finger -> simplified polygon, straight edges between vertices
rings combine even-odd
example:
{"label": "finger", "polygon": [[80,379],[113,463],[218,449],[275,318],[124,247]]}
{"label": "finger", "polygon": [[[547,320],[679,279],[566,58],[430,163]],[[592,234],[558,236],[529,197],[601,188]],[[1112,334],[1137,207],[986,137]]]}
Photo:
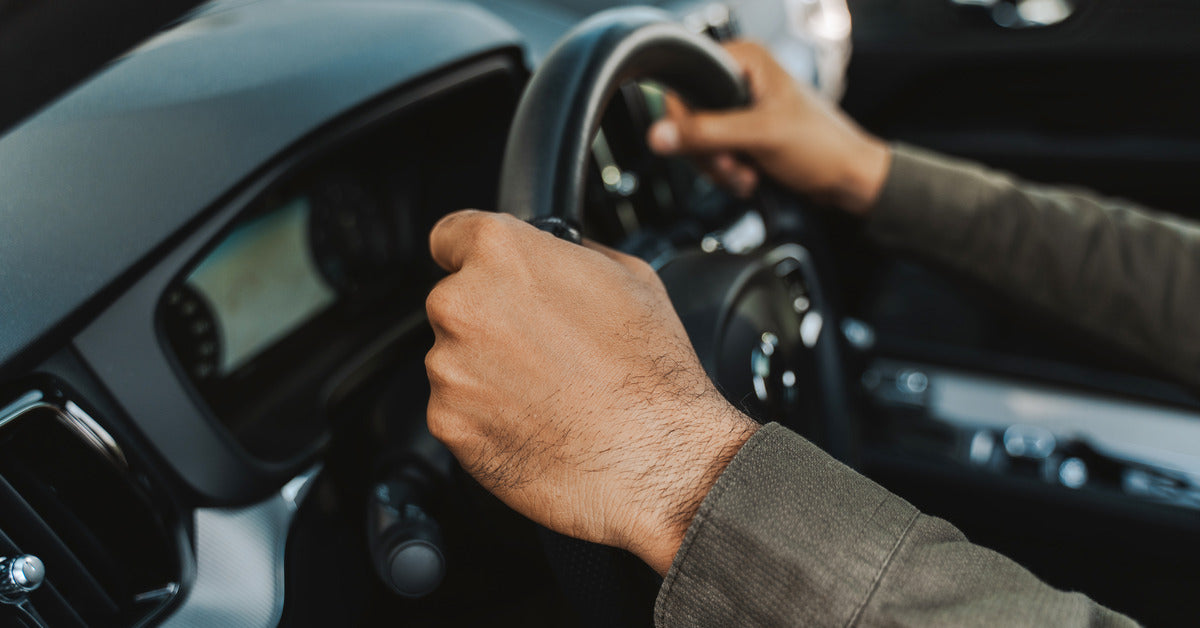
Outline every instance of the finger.
{"label": "finger", "polygon": [[758,184],[759,178],[758,172],[751,166],[738,159],[730,153],[722,152],[708,157],[697,159],[697,165],[706,176],[715,183],[731,191],[738,197],[746,198],[752,195]]}
{"label": "finger", "polygon": [[751,150],[756,146],[762,124],[760,117],[752,110],[740,109],[726,112],[689,112],[666,116],[652,125],[648,133],[647,141],[652,150],[662,155],[727,151],[732,152]]}
{"label": "finger", "polygon": [[679,119],[686,117],[692,113],[692,110],[680,96],[674,92],[667,92],[664,96],[664,118]]}
{"label": "finger", "polygon": [[449,272],[456,272],[461,268],[468,253],[469,240],[473,240],[473,231],[478,228],[478,223],[483,212],[476,210],[461,210],[449,214],[440,219],[431,230],[429,238],[430,251],[434,260],[440,267]]}
{"label": "finger", "polygon": [[436,223],[430,233],[430,252],[435,262],[445,270],[452,273],[458,272],[472,257],[490,249],[513,245],[512,238],[520,235],[522,230],[533,228],[509,214],[470,210],[460,210],[444,217]]}
{"label": "finger", "polygon": [[664,112],[662,118],[650,127],[647,134],[647,144],[656,153],[667,155],[679,152],[680,148],[678,133],[678,123],[691,115],[690,110],[676,94],[669,92],[664,95]]}
{"label": "finger", "polygon": [[731,153],[719,153],[715,155],[700,155],[693,157],[692,161],[697,169],[714,184],[723,187],[730,187],[732,183],[731,174],[735,167]]}
{"label": "finger", "polygon": [[713,156],[709,161],[709,168],[714,176],[718,178],[723,184],[732,184],[740,165],[731,153],[727,152],[722,152]]}
{"label": "finger", "polygon": [[722,178],[726,187],[734,192],[734,194],[742,198],[746,198],[752,195],[758,184],[758,174],[756,170],[749,166],[731,158],[730,163],[722,173]]}

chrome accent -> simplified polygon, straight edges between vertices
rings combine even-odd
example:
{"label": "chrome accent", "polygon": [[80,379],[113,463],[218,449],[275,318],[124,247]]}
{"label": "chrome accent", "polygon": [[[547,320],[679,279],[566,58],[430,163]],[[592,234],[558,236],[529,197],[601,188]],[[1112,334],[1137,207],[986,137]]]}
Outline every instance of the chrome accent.
{"label": "chrome accent", "polygon": [[1077,0],[949,0],[950,4],[969,10],[984,10],[996,25],[1010,29],[1040,28],[1060,23],[1074,14],[1077,6]]}
{"label": "chrome accent", "polygon": [[993,454],[995,450],[995,441],[990,431],[986,430],[979,430],[974,433],[969,446],[968,457],[973,464],[981,466],[987,465],[992,459]]}
{"label": "chrome accent", "polygon": [[39,588],[45,579],[45,566],[38,557],[31,555],[21,555],[10,559],[0,557],[0,602],[7,604],[20,604],[25,601],[29,593]]}
{"label": "chrome accent", "polygon": [[765,381],[771,374],[771,357],[778,348],[779,340],[775,333],[765,332],[761,334],[759,345],[751,351],[751,364],[752,380],[756,396],[762,401],[767,401],[769,396]]}
{"label": "chrome accent", "polygon": [[[1043,480],[1074,489],[1119,490],[1128,496],[1200,509],[1200,411],[1051,386],[1026,383],[997,376],[978,374],[956,369],[880,359],[863,374],[863,386],[878,404],[922,410],[924,417],[961,433],[965,447],[954,455],[967,464],[1003,472],[1009,464],[993,465],[997,453],[1011,460],[1035,464]],[[1092,477],[1090,467],[1100,461],[1117,469],[1114,480]],[[926,376],[925,392],[919,394],[905,381],[918,371]]]}
{"label": "chrome accent", "polygon": [[170,599],[179,589],[178,583],[170,583],[162,587],[134,595],[134,603],[156,602]]}
{"label": "chrome accent", "polygon": [[320,470],[317,466],[291,480],[279,492],[260,502],[243,508],[203,508],[194,512],[196,569],[194,581],[176,611],[162,622],[162,626],[169,628],[199,628],[211,626],[241,626],[249,628],[266,628],[276,626],[282,615],[284,604],[284,576],[286,541],[293,518]]}
{"label": "chrome accent", "polygon": [[918,395],[922,394],[928,389],[929,383],[928,376],[920,370],[916,369],[905,369],[898,374],[896,380],[896,386],[902,392],[914,395]]}
{"label": "chrome accent", "polygon": [[820,313],[816,311],[808,311],[801,320],[799,332],[802,341],[806,347],[811,348],[815,347],[819,339],[823,326],[824,320]]}
{"label": "chrome accent", "polygon": [[1005,450],[1009,455],[1016,458],[1045,459],[1050,457],[1054,452],[1057,446],[1057,440],[1052,432],[1041,427],[1018,424],[1009,427],[1004,431],[1003,439]]}
{"label": "chrome accent", "polygon": [[1077,489],[1083,487],[1086,483],[1088,479],[1088,471],[1086,463],[1082,460],[1075,457],[1065,459],[1059,466],[1058,473],[1058,478],[1061,484],[1069,488]]}
{"label": "chrome accent", "polygon": [[932,416],[950,423],[976,428],[989,427],[1005,430],[1014,425],[1039,427],[1055,437],[1086,442],[1100,452],[1117,459],[1178,471],[1200,479],[1200,414],[1116,398],[1012,382],[997,378],[929,370],[930,385],[929,410]]}
{"label": "chrome accent", "polygon": [[128,469],[129,465],[124,453],[113,437],[79,406],[71,400],[59,400],[50,398],[41,390],[30,390],[0,410],[0,429],[33,410],[48,409],[55,413],[59,421],[115,464],[124,469]]}
{"label": "chrome accent", "polygon": [[736,254],[746,253],[755,249],[765,243],[767,232],[764,218],[759,212],[751,210],[745,213],[725,229],[705,235],[701,242],[701,249],[708,254],[721,250]]}
{"label": "chrome accent", "polygon": [[26,393],[19,397],[11,403],[0,410],[0,428],[12,421],[24,413],[39,407],[43,404],[44,394],[40,391],[34,390]]}
{"label": "chrome accent", "polygon": [[110,434],[101,427],[96,421],[74,402],[67,400],[63,406],[61,416],[67,426],[73,429],[76,433],[102,452],[106,452],[109,457],[124,467],[128,468],[128,462],[122,450]]}

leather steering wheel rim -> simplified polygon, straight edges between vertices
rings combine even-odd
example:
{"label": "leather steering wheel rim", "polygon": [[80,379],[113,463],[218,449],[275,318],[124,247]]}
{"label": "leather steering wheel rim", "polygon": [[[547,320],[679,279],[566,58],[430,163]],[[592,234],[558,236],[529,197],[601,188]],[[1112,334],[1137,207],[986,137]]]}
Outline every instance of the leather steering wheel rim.
{"label": "leather steering wheel rim", "polygon": [[[687,102],[705,109],[732,108],[749,104],[749,93],[738,65],[719,45],[674,23],[669,14],[655,9],[635,8],[605,11],[581,23],[550,51],[529,81],[516,110],[501,169],[498,209],[531,221],[561,236],[578,241],[591,145],[610,100],[621,85],[633,80],[652,79],[679,93]],[[626,552],[562,536],[544,529],[540,530],[546,555],[562,589],[588,626],[605,627],[652,625],[653,596],[647,600],[635,583],[654,580],[648,568]]]}
{"label": "leather steering wheel rim", "polygon": [[671,15],[653,8],[628,8],[602,12],[576,26],[548,54],[532,76],[520,99],[509,134],[501,170],[498,209],[525,219],[560,218],[573,225],[580,225],[591,144],[610,99],[621,85],[636,79],[653,79],[679,93],[687,102],[704,109],[726,109],[749,104],[749,92],[737,63],[716,43],[671,21]]}

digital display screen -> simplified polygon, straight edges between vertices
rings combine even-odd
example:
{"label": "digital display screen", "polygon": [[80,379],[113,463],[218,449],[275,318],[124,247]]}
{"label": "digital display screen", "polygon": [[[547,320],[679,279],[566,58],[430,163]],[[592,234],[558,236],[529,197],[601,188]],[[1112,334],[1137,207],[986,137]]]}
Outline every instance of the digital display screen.
{"label": "digital display screen", "polygon": [[220,345],[216,374],[225,377],[323,310],[335,303],[337,294],[320,273],[312,254],[308,236],[310,204],[306,198],[298,197],[270,212],[238,227],[187,277],[186,284],[206,298],[212,309]]}

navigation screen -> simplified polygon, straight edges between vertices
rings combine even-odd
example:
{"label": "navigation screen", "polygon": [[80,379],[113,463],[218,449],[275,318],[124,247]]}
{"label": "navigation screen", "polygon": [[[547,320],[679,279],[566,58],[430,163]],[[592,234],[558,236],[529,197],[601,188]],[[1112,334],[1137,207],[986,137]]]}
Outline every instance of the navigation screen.
{"label": "navigation screen", "polygon": [[319,272],[308,243],[309,201],[303,197],[298,197],[265,215],[240,226],[217,247],[186,279],[187,284],[206,298],[213,311],[220,348],[216,369],[219,377],[230,374],[265,349],[335,302],[336,293]]}

